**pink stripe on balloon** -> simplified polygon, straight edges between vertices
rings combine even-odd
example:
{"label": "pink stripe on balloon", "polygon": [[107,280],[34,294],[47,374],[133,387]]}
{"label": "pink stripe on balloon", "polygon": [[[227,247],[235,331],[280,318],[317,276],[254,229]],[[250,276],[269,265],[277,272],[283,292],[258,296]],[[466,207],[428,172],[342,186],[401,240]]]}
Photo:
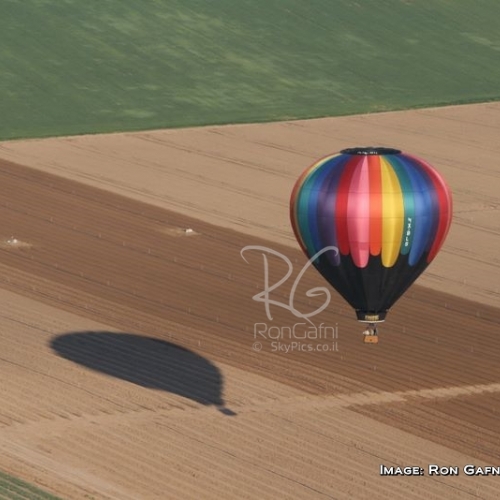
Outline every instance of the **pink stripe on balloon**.
{"label": "pink stripe on balloon", "polygon": [[349,243],[352,258],[356,266],[362,268],[367,265],[369,257],[369,217],[370,213],[369,196],[369,185],[368,160],[366,156],[357,166],[354,172],[349,189],[349,195],[347,209],[347,227]]}

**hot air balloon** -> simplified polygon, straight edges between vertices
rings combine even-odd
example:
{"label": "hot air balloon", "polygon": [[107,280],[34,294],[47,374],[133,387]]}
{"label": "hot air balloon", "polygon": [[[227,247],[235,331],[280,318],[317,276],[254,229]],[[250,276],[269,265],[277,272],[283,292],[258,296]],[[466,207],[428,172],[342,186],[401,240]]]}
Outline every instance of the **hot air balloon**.
{"label": "hot air balloon", "polygon": [[355,310],[358,321],[375,324],[384,321],[389,310],[433,260],[443,244],[450,227],[452,214],[452,199],[450,190],[441,175],[425,161],[396,149],[378,147],[349,148],[323,158],[304,171],[294,186],[290,202],[291,223],[296,237],[303,251],[322,276]]}

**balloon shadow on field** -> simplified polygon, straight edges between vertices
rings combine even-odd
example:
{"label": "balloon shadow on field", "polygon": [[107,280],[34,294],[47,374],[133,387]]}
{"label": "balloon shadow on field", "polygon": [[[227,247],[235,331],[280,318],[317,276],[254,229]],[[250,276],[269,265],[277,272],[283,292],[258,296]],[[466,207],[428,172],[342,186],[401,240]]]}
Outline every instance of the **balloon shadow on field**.
{"label": "balloon shadow on field", "polygon": [[225,415],[236,415],[226,407],[222,395],[223,377],[219,369],[207,359],[181,346],[162,340],[129,333],[119,333],[103,331],[83,331],[62,334],[52,339],[49,345],[59,356],[91,369],[129,382],[146,388],[167,391],[190,399],[205,406],[213,405]]}

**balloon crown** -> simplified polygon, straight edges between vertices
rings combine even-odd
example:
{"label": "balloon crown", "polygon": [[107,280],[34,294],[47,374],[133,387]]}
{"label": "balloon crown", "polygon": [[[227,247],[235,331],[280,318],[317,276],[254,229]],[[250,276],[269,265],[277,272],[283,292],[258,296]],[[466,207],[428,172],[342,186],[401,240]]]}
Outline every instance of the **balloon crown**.
{"label": "balloon crown", "polygon": [[371,147],[360,147],[348,148],[341,151],[342,154],[359,155],[390,155],[401,154],[402,152],[396,149],[384,147],[375,147],[369,146]]}

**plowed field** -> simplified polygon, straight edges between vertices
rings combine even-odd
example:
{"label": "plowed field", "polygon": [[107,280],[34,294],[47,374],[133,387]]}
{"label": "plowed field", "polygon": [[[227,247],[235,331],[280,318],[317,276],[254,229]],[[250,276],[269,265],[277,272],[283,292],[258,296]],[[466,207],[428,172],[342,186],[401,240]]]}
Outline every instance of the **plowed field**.
{"label": "plowed field", "polygon": [[[232,499],[498,499],[498,476],[431,476],[427,466],[500,465],[500,443],[497,430],[500,387],[499,293],[500,269],[499,168],[500,104],[489,104],[317,120],[0,143],[0,341],[0,468],[67,500]],[[290,304],[293,283],[305,262],[293,239],[288,220],[288,196],[298,173],[319,157],[343,148],[368,144],[396,147],[426,158],[444,174],[454,193],[454,218],[451,232],[438,258],[391,312],[381,328],[379,345],[364,345],[352,311],[333,293],[328,308],[313,318],[317,337],[306,322],[279,305]],[[241,251],[248,245],[269,247],[290,259],[292,275],[272,292],[270,309],[252,298],[264,290],[264,259],[258,250]],[[326,295],[311,297],[306,292],[325,283],[309,269],[300,280],[292,304],[300,313],[312,312],[323,305]],[[423,467],[423,477],[380,476],[380,465]],[[282,258],[269,256],[269,283],[277,283],[289,269]]]}
{"label": "plowed field", "polygon": [[[275,301],[288,302],[292,282],[306,259],[296,250],[23,166],[4,161],[0,164],[1,242],[0,250],[1,340],[0,467],[68,498],[143,499],[414,498],[498,498],[498,477],[379,477],[379,465],[459,465],[498,461],[500,448],[495,426],[500,388],[499,339],[500,310],[415,285],[392,311],[377,346],[363,345],[352,311],[336,296],[314,322],[332,328],[321,338],[304,340],[306,352],[287,339],[254,334],[256,322],[286,328],[298,321],[286,308],[272,307],[273,323],[266,317],[264,306],[251,298],[263,289],[263,257],[257,252],[240,253],[245,245],[266,245],[288,256],[295,266],[292,277],[272,294]],[[307,297],[304,292],[324,283],[311,271],[301,279],[294,304],[301,311],[315,310],[325,299]],[[281,259],[270,259],[270,282],[278,281],[287,270]],[[289,349],[275,351],[276,340]]]}

